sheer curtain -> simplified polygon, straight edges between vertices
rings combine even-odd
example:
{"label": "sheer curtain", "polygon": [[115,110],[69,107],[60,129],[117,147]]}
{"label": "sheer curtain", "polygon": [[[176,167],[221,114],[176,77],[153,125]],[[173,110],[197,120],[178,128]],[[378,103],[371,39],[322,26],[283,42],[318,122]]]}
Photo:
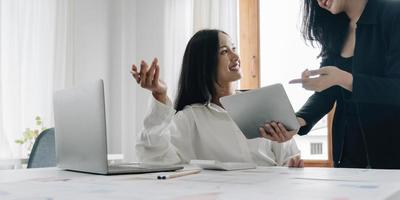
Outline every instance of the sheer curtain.
{"label": "sheer curtain", "polygon": [[165,17],[164,44],[164,48],[165,70],[163,70],[162,79],[168,84],[169,88],[169,95],[172,99],[175,98],[177,90],[177,86],[183,57],[186,46],[187,43],[193,34],[193,1],[187,0],[167,0],[165,8]]}
{"label": "sheer curtain", "polygon": [[164,48],[165,62],[167,68],[162,76],[166,82],[170,87],[169,96],[175,97],[181,64],[185,48],[187,43],[193,34],[199,30],[204,29],[220,29],[228,33],[236,45],[238,42],[237,38],[238,26],[238,0],[167,0],[165,7],[165,32],[164,37],[165,44]]}
{"label": "sheer curtain", "polygon": [[238,45],[238,36],[237,38],[238,32],[238,0],[194,0],[194,6],[193,13],[194,11],[193,26],[195,32],[201,29],[208,28],[213,28],[220,29],[228,33],[231,37],[234,43]]}
{"label": "sheer curtain", "polygon": [[40,116],[43,120],[45,126],[50,127],[53,125],[52,118],[52,97],[54,86],[53,78],[55,58],[56,14],[57,1],[51,0],[1,0],[0,32],[1,36],[0,41],[0,88],[0,156],[3,158],[18,158],[27,154],[18,143],[17,145],[14,141],[22,136],[22,132],[27,128],[32,128],[36,126],[34,120],[36,116]]}

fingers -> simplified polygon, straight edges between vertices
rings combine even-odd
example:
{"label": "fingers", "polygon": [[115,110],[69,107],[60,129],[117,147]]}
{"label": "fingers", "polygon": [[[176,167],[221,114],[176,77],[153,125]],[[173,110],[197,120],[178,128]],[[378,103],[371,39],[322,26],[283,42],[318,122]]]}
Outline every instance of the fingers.
{"label": "fingers", "polygon": [[304,168],[304,160],[301,159],[300,156],[296,156],[296,157],[291,158],[288,163],[288,167],[293,168]]}
{"label": "fingers", "polygon": [[301,75],[301,78],[299,79],[294,79],[289,81],[289,84],[304,84],[304,82],[308,79],[310,79],[308,78],[313,75],[312,74],[311,72],[315,73],[316,70],[312,70],[310,71],[307,69],[303,71]]}
{"label": "fingers", "polygon": [[323,77],[319,76],[321,77],[311,78],[306,79],[308,80],[303,81],[303,88],[307,90],[313,91],[320,92],[325,89],[326,86],[322,85],[324,77]]}
{"label": "fingers", "polygon": [[155,85],[158,84],[160,75],[160,68],[158,64],[157,63],[155,69],[154,80],[153,81]]}
{"label": "fingers", "polygon": [[131,72],[137,72],[137,68],[135,64],[133,64],[131,70]]}
{"label": "fingers", "polygon": [[306,70],[302,72],[302,76],[301,74],[302,79],[306,79],[309,78],[310,74],[307,68]]}
{"label": "fingers", "polygon": [[310,76],[322,75],[321,74],[323,73],[321,69],[316,69],[318,70],[309,70],[308,72]]}
{"label": "fingers", "polygon": [[303,83],[303,79],[292,79],[294,80],[290,80],[289,83],[290,84],[294,84]]}
{"label": "fingers", "polygon": [[153,85],[153,81],[156,68],[157,61],[156,58],[155,58],[152,63],[151,66],[146,75],[146,83],[147,87],[152,87]]}
{"label": "fingers", "polygon": [[312,70],[308,71],[311,77],[312,76],[323,75],[327,75],[329,72],[330,67],[323,67],[321,68],[316,70]]}
{"label": "fingers", "polygon": [[292,163],[291,167],[297,168],[299,164],[299,160],[300,161],[297,157],[295,158],[293,158],[291,159]]}
{"label": "fingers", "polygon": [[304,168],[304,159],[303,161],[300,157],[296,157],[295,162],[295,163],[294,167],[299,168]]}
{"label": "fingers", "polygon": [[133,64],[131,69],[131,73],[134,78],[138,84],[140,81],[140,77],[138,72],[137,69],[136,65]]}
{"label": "fingers", "polygon": [[304,168],[304,160],[300,159],[300,162],[298,166],[300,168]]}
{"label": "fingers", "polygon": [[271,135],[274,139],[273,141],[281,142],[281,138],[277,133],[271,124],[266,124],[264,127],[266,131],[267,131],[269,135]]}
{"label": "fingers", "polygon": [[289,84],[295,84],[299,83],[304,84],[304,83],[311,75],[309,70],[307,69],[303,71],[301,75],[301,78],[299,79],[294,79],[290,81],[289,80]]}
{"label": "fingers", "polygon": [[291,139],[292,137],[292,136],[286,129],[283,125],[282,123],[278,123],[278,126],[284,138],[284,141],[287,141]]}
{"label": "fingers", "polygon": [[269,134],[266,132],[264,128],[260,127],[259,130],[261,136],[268,139],[272,141],[277,141],[277,139],[273,137]]}
{"label": "fingers", "polygon": [[289,161],[288,166],[289,167],[295,167],[295,161],[292,157]]}
{"label": "fingers", "polygon": [[279,125],[275,122],[272,122],[271,124],[274,129],[275,133],[277,134],[280,139],[279,143],[280,142],[282,142],[286,141],[285,137],[282,132],[278,126]]}
{"label": "fingers", "polygon": [[141,64],[140,74],[139,74],[141,79],[140,83],[141,87],[146,88],[146,81],[148,68],[149,68],[146,62],[144,61],[142,61]]}
{"label": "fingers", "polygon": [[146,88],[153,88],[158,81],[159,79],[159,71],[158,59],[156,58],[155,57],[150,66],[144,61],[141,61],[140,68],[140,72],[137,72],[137,67],[134,65],[132,65],[132,69],[131,72],[133,76],[138,83],[140,83],[141,87]]}

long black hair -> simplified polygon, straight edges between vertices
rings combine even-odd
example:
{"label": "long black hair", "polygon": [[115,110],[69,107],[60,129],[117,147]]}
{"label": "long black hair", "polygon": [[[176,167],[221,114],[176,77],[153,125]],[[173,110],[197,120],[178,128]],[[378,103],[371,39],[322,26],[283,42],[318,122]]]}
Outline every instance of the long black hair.
{"label": "long black hair", "polygon": [[177,96],[175,102],[175,107],[176,111],[183,110],[184,107],[195,103],[201,103],[203,104],[210,101],[212,97],[216,93],[214,84],[216,84],[219,47],[219,38],[218,36],[220,32],[226,34],[222,31],[213,29],[206,29],[199,31],[191,38],[186,47],[182,63],[182,67],[178,87]]}
{"label": "long black hair", "polygon": [[305,40],[310,42],[313,47],[316,42],[321,48],[321,52],[319,56],[325,57],[329,54],[335,54],[340,55],[341,50],[345,41],[347,33],[349,29],[349,19],[345,13],[341,13],[334,15],[328,11],[322,8],[318,5],[318,1],[314,0],[304,0],[303,9],[303,17],[301,31],[302,35]]}

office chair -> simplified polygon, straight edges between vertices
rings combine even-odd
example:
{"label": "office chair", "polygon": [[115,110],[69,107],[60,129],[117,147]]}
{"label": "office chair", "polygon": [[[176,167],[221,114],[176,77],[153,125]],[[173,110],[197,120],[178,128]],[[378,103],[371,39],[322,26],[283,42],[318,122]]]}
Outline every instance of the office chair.
{"label": "office chair", "polygon": [[48,167],[52,167],[56,166],[55,140],[55,132],[54,128],[50,128],[45,130],[39,134],[39,135],[36,139],[29,157],[27,168],[35,168]]}

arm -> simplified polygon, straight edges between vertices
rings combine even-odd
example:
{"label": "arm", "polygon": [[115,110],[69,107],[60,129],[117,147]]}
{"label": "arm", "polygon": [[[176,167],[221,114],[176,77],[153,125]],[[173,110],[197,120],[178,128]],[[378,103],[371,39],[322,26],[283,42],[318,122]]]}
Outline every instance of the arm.
{"label": "arm", "polygon": [[[400,106],[400,35],[400,4],[397,3],[391,6],[385,13],[384,18],[382,23],[385,42],[385,66],[375,66],[376,69],[383,68],[383,73],[380,72],[373,75],[359,74],[351,74],[332,65],[315,70],[305,71],[307,75],[301,79],[296,79],[291,82],[294,83],[301,83],[305,89],[319,92],[323,91],[332,86],[339,86],[352,92],[352,101],[362,103],[382,104],[387,105]],[[315,78],[310,78],[310,76],[319,76]]]}
{"label": "arm", "polygon": [[339,87],[335,86],[321,92],[317,92],[313,94],[296,114],[296,116],[301,118],[305,120],[305,125],[301,127],[298,133],[300,135],[306,135],[318,121],[330,111],[333,107],[336,100],[337,93],[339,92]]}
{"label": "arm", "polygon": [[[305,123],[301,125],[301,127],[297,134],[302,135],[306,135],[320,119],[328,113],[333,107],[340,90],[339,86],[333,86],[319,92],[315,92],[312,96],[309,97],[307,101],[302,107],[296,114],[297,117],[303,119]],[[333,65],[335,64],[333,60],[331,55],[326,55],[322,60],[320,66],[320,70],[326,66]],[[310,80],[309,75],[306,70],[302,75],[302,80]],[[303,83],[303,87],[307,89],[307,86]]]}
{"label": "arm", "polygon": [[187,163],[194,155],[191,143],[192,141],[190,133],[193,133],[194,121],[183,111],[174,114],[176,112],[172,107],[171,101],[167,100],[167,105],[157,101],[153,102],[150,114],[145,119],[144,124],[144,128],[140,136],[136,145],[136,150],[139,160],[146,163],[167,164]]}
{"label": "arm", "polygon": [[187,158],[194,154],[192,148],[190,134],[193,133],[193,120],[191,120],[190,115],[185,114],[183,111],[177,113],[173,108],[171,103],[167,96],[167,87],[164,82],[159,79],[160,68],[157,63],[157,59],[154,60],[149,68],[146,62],[142,61],[140,71],[138,69],[135,65],[132,65],[132,75],[138,84],[142,87],[152,92],[154,99],[151,111],[144,121],[144,128],[137,143],[136,148],[139,159],[144,162],[162,164],[174,164],[188,161]]}

